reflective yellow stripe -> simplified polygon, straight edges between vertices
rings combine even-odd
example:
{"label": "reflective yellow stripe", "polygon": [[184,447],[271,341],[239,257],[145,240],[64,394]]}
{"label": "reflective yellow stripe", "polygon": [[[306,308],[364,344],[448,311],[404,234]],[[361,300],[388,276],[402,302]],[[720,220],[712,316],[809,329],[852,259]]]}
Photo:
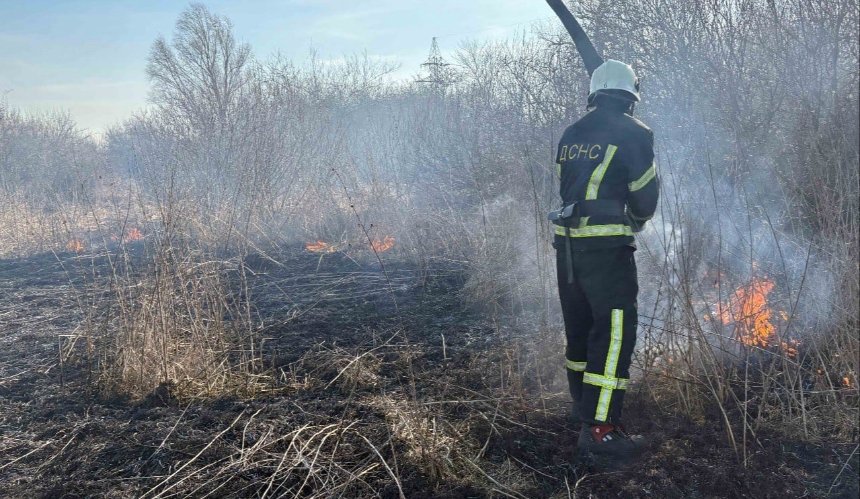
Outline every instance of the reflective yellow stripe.
{"label": "reflective yellow stripe", "polygon": [[566,358],[566,368],[572,371],[583,372],[585,371],[587,363],[584,361],[580,362],[568,360]]}
{"label": "reflective yellow stripe", "polygon": [[616,373],[622,342],[623,330],[623,310],[619,309],[613,309],[611,319],[611,335],[609,349],[606,362],[604,375],[608,377],[614,377]]}
{"label": "reflective yellow stripe", "polygon": [[[577,228],[571,228],[569,236],[574,238],[593,237],[626,236],[633,236],[632,230],[629,226],[621,224],[612,224],[608,225],[595,225]],[[567,236],[565,227],[555,226],[555,235]]]}
{"label": "reflective yellow stripe", "polygon": [[[610,336],[610,342],[603,376],[596,375],[592,373],[585,373],[584,378],[587,377],[592,381],[586,381],[590,384],[595,384],[601,387],[595,415],[595,420],[600,421],[606,421],[608,417],[612,393],[614,389],[620,389],[615,377],[620,353],[623,335],[623,310],[619,309],[613,309],[611,313]],[[600,384],[592,382],[599,379]]]}
{"label": "reflective yellow stripe", "polygon": [[609,377],[592,373],[585,373],[583,380],[586,383],[603,388],[607,388],[613,390],[617,389],[622,390],[627,389],[630,379]]}
{"label": "reflective yellow stripe", "polygon": [[656,163],[652,163],[651,167],[638,179],[628,184],[629,191],[634,192],[639,190],[643,188],[652,180],[656,177]]}
{"label": "reflective yellow stripe", "polygon": [[608,417],[609,407],[611,402],[611,398],[613,390],[610,388],[603,387],[600,389],[595,418],[598,421],[605,422]]}
{"label": "reflective yellow stripe", "polygon": [[561,174],[561,170],[562,166],[561,163],[556,163],[556,168],[557,174],[560,178]]}
{"label": "reflective yellow stripe", "polygon": [[586,200],[590,200],[597,199],[599,187],[617,149],[617,146],[609,144],[603,161],[593,172],[586,191]]}

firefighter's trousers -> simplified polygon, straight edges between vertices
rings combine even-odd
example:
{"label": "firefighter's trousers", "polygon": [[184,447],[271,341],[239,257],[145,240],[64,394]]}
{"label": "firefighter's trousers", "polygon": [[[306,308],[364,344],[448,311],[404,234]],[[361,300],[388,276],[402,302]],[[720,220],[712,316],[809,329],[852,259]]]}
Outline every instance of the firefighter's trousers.
{"label": "firefighter's trousers", "polygon": [[586,423],[619,423],[621,417],[624,394],[629,381],[629,368],[636,340],[637,316],[636,303],[638,288],[634,248],[626,246],[595,250],[572,250],[570,260],[573,266],[573,282],[569,282],[567,250],[562,237],[556,237],[558,285],[566,332],[566,368],[571,395],[578,406],[580,417]]}

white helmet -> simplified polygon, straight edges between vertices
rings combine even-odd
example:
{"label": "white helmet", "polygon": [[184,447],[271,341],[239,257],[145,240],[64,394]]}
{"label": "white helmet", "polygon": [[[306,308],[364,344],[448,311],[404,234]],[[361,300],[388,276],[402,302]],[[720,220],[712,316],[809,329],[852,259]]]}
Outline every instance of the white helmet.
{"label": "white helmet", "polygon": [[631,94],[633,101],[640,101],[639,90],[639,81],[632,67],[622,62],[616,60],[608,59],[593,71],[591,79],[590,88],[590,97],[604,90],[621,90]]}

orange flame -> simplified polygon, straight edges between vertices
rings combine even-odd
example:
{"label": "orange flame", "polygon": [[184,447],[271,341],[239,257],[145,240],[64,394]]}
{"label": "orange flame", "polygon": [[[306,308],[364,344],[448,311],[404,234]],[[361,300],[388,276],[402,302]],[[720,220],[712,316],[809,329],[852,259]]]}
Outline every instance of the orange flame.
{"label": "orange flame", "polygon": [[66,249],[69,251],[73,251],[77,253],[82,253],[85,247],[83,241],[76,239],[71,239],[66,245]]}
{"label": "orange flame", "polygon": [[796,359],[801,341],[796,339],[780,340],[776,334],[777,330],[773,320],[789,321],[789,315],[783,311],[774,312],[768,304],[768,297],[775,287],[774,282],[766,278],[755,279],[748,285],[738,288],[729,299],[729,303],[723,305],[720,315],[721,322],[725,325],[734,324],[737,337],[742,344],[753,347],[766,348],[776,345],[788,358]]}
{"label": "orange flame", "polygon": [[389,250],[394,247],[395,243],[395,238],[391,236],[385,236],[383,240],[374,239],[371,243],[371,247],[374,251],[378,253],[385,252]]}
{"label": "orange flame", "polygon": [[125,236],[125,241],[137,241],[143,239],[143,234],[137,227],[133,227],[128,229]]}
{"label": "orange flame", "polygon": [[782,350],[788,357],[792,359],[796,359],[798,354],[798,347],[800,344],[800,340],[790,339],[787,341],[781,341],[780,345]]}
{"label": "orange flame", "polygon": [[317,242],[309,242],[305,244],[306,251],[317,253],[332,253],[336,251],[336,246],[325,242],[320,240],[315,241]]}
{"label": "orange flame", "polygon": [[125,234],[120,237],[116,235],[111,236],[111,241],[115,242],[119,241],[126,242],[138,241],[144,238],[143,234],[137,227],[133,227],[128,229]]}
{"label": "orange flame", "polygon": [[[726,325],[734,323],[740,341],[747,346],[766,347],[770,345],[776,330],[772,320],[772,311],[768,305],[768,296],[774,288],[774,282],[765,278],[754,280],[747,286],[742,287],[736,290],[730,299],[729,304],[722,309],[721,320]],[[796,356],[796,347],[793,352]]]}

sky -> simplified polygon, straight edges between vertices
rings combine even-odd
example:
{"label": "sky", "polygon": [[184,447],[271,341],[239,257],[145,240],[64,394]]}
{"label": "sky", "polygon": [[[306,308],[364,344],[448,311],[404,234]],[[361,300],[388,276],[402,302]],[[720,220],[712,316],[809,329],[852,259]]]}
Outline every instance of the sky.
{"label": "sky", "polygon": [[[146,106],[149,86],[144,70],[150,48],[159,35],[171,39],[178,16],[188,5],[188,1],[157,0],[0,0],[0,99],[27,113],[68,112],[80,127],[97,135]],[[455,51],[463,41],[499,39],[554,18],[545,0],[205,0],[201,2],[213,12],[231,19],[237,39],[249,43],[259,60],[278,53],[299,62],[307,59],[312,49],[323,60],[363,53],[400,63],[402,76],[414,75],[428,55],[432,37],[436,36],[443,54]]]}

